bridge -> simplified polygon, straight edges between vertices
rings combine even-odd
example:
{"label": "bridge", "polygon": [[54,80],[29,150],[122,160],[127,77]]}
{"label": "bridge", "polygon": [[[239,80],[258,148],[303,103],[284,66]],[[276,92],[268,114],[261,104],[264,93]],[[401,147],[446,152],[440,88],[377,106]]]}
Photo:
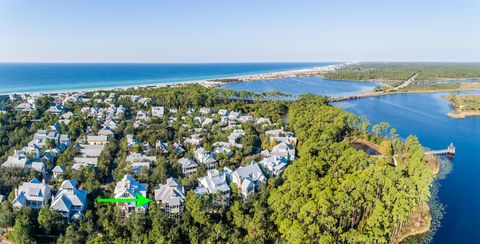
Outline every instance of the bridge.
{"label": "bridge", "polygon": [[338,102],[343,101],[354,100],[369,97],[377,96],[381,96],[391,94],[392,94],[399,91],[398,90],[402,89],[412,84],[417,76],[418,76],[418,72],[415,72],[409,79],[398,86],[389,89],[385,92],[379,91],[375,91],[365,92],[361,94],[348,96],[342,96],[334,98],[332,98],[328,101],[333,102]]}
{"label": "bridge", "polygon": [[343,96],[332,98],[330,98],[329,102],[338,102],[343,101],[354,100],[362,98],[370,97],[374,96],[378,96],[387,95],[386,93],[380,92],[367,92],[362,94],[347,96]]}
{"label": "bridge", "polygon": [[447,149],[439,150],[435,150],[425,151],[425,154],[428,155],[455,155],[455,147],[452,142],[450,144]]}

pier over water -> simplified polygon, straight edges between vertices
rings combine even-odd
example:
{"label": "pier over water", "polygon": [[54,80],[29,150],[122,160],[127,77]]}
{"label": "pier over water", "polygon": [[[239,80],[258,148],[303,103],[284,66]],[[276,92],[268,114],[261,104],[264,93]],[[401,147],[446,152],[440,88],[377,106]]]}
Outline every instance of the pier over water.
{"label": "pier over water", "polygon": [[450,143],[450,144],[447,149],[439,150],[435,150],[425,151],[425,154],[430,155],[455,155],[455,147],[453,143]]}

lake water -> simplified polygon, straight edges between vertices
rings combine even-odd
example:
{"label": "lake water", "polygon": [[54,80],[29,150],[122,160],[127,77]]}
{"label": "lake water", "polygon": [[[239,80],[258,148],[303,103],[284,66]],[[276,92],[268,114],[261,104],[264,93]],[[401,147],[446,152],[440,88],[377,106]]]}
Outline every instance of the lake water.
{"label": "lake water", "polygon": [[[438,194],[439,201],[445,206],[445,213],[441,222],[441,226],[434,236],[433,243],[480,243],[480,117],[468,117],[464,119],[455,119],[445,116],[451,109],[449,103],[441,97],[447,93],[432,93],[428,94],[399,94],[380,97],[373,97],[334,104],[353,113],[366,116],[372,123],[387,122],[393,127],[397,128],[400,135],[405,138],[410,134],[417,135],[424,146],[434,149],[445,149],[452,141],[455,145],[457,154],[451,163],[452,169],[445,179],[439,181],[440,186]],[[224,87],[238,90],[261,91],[277,91],[296,94],[303,93],[310,93],[334,96],[347,94],[365,89],[364,83],[359,82],[327,81],[317,78],[295,78],[244,83],[230,84]]]}
{"label": "lake water", "polygon": [[433,241],[435,243],[480,243],[480,117],[468,117],[464,119],[455,119],[445,116],[450,110],[450,104],[441,97],[444,93],[436,93],[432,94],[401,94],[362,99],[351,102],[341,102],[336,105],[356,114],[366,116],[373,124],[385,121],[389,122],[391,126],[397,128],[401,136],[405,137],[411,134],[417,135],[424,146],[435,149],[445,149],[451,141],[456,145],[456,154],[452,162],[452,170],[445,179],[439,181],[440,185],[438,196],[440,201],[445,207],[445,213],[441,222],[441,226],[435,235]]}
{"label": "lake water", "polygon": [[0,63],[0,94],[16,92],[43,92],[77,90],[145,85],[219,78],[292,70],[301,69],[331,65],[336,63],[331,62],[327,63],[317,63],[232,63],[182,64],[63,64],[16,64]]}
{"label": "lake water", "polygon": [[276,91],[296,95],[308,93],[326,95],[334,97],[352,95],[356,94],[363,91],[371,90],[380,83],[373,82],[346,81],[330,80],[326,80],[314,75],[313,77],[286,78],[282,79],[261,80],[250,82],[240,82],[227,84],[221,87],[228,89],[237,90],[242,90],[254,92],[261,92]]}

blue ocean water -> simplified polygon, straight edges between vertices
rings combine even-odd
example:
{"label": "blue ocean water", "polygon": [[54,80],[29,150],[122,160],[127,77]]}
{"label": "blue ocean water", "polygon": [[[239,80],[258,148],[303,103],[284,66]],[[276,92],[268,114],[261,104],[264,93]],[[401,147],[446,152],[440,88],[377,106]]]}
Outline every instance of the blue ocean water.
{"label": "blue ocean water", "polygon": [[12,64],[4,63],[0,64],[0,94],[16,92],[37,92],[58,91],[121,87],[129,86],[144,85],[210,79],[290,70],[309,68],[331,65],[336,63],[320,63],[228,63],[180,64],[97,64],[85,64],[81,63],[73,64]]}

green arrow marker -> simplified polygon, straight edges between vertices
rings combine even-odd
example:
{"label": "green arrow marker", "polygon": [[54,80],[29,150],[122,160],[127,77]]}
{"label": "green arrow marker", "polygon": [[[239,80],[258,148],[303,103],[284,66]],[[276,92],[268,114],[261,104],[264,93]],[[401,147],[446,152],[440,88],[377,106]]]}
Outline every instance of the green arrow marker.
{"label": "green arrow marker", "polygon": [[97,202],[103,202],[101,203],[108,202],[106,203],[115,202],[136,202],[136,208],[140,208],[139,207],[152,201],[151,199],[145,197],[138,193],[136,193],[136,198],[117,198],[119,199],[113,198],[101,198],[97,199]]}

